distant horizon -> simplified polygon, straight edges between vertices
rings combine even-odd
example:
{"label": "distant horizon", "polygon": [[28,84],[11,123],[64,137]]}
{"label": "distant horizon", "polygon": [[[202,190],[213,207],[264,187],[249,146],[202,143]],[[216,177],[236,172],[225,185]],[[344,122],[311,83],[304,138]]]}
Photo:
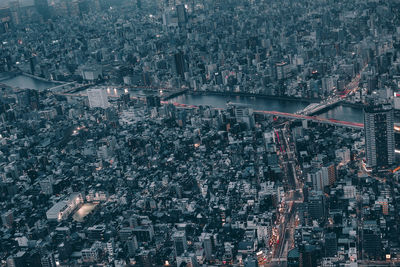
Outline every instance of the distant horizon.
{"label": "distant horizon", "polygon": [[12,2],[18,1],[20,5],[27,6],[33,5],[34,4],[34,0],[5,0],[5,2],[0,4],[0,7],[8,7],[9,3]]}
{"label": "distant horizon", "polygon": [[[33,6],[34,4],[34,0],[0,0],[0,8],[5,8],[10,6],[8,5],[12,2],[18,1],[21,6]],[[60,2],[60,0],[47,0],[49,5],[51,5],[55,3]],[[74,0],[69,0],[72,1]]]}

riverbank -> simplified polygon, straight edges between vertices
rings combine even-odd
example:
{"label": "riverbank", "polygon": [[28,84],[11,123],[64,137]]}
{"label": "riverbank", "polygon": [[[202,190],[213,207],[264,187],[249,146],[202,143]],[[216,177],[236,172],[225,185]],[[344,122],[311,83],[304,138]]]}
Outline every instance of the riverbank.
{"label": "riverbank", "polygon": [[266,96],[267,97],[255,96],[256,95],[249,96],[236,94],[214,93],[201,92],[194,93],[190,91],[189,92],[176,97],[169,100],[171,102],[175,102],[183,104],[193,105],[198,106],[209,106],[217,108],[226,108],[228,103],[232,103],[243,104],[253,108],[255,110],[279,111],[280,112],[295,113],[298,111],[303,109],[310,104],[308,101],[295,101],[277,97],[273,98]]}
{"label": "riverbank", "polygon": [[0,81],[1,83],[13,88],[28,89],[32,89],[40,91],[45,90],[52,87],[57,86],[64,84],[63,82],[52,81],[39,77],[29,74],[27,74],[21,71],[14,71],[12,72],[6,72],[0,73]]}
{"label": "riverbank", "polygon": [[6,80],[11,79],[17,76],[19,74],[12,72],[1,72],[0,75],[0,82]]}
{"label": "riverbank", "polygon": [[16,77],[19,75],[25,76],[34,79],[44,82],[48,83],[52,83],[60,85],[68,82],[61,81],[51,80],[38,76],[30,74],[31,73],[24,72],[20,70],[16,70],[14,71],[9,71],[0,73],[0,81],[3,80],[11,79]]}
{"label": "riverbank", "polygon": [[183,89],[185,90],[182,90],[174,92],[169,93],[165,96],[162,97],[163,102],[164,101],[167,101],[171,99],[187,93],[189,92],[188,89]]}
{"label": "riverbank", "polygon": [[228,92],[206,91],[189,91],[186,93],[193,95],[214,95],[231,97],[234,96],[248,97],[261,98],[273,100],[291,101],[307,103],[318,103],[323,99],[313,98],[302,98],[290,96],[279,96],[263,94],[258,94],[239,92]]}
{"label": "riverbank", "polygon": [[355,108],[363,109],[364,108],[364,104],[362,103],[353,103],[345,101],[343,101],[342,104],[344,106]]}
{"label": "riverbank", "polygon": [[68,83],[66,82],[60,81],[50,80],[37,76],[24,72],[21,72],[20,75],[22,75],[30,77],[34,79],[40,80],[40,81],[52,83],[60,85],[63,84]]}

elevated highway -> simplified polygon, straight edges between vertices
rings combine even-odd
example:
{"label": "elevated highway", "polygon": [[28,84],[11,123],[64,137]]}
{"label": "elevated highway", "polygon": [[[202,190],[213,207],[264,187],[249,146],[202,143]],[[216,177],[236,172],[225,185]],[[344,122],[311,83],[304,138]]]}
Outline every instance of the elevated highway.
{"label": "elevated highway", "polygon": [[310,104],[310,105],[299,111],[295,114],[302,115],[312,115],[339,104],[349,96],[359,90],[359,85],[358,87],[361,77],[361,73],[368,67],[367,63],[362,69],[359,74],[356,75],[346,86],[343,91],[343,95],[336,95],[327,99],[324,100],[319,103]]}
{"label": "elevated highway", "polygon": [[302,110],[296,113],[296,114],[303,115],[312,115],[322,111],[326,109],[328,109],[339,104],[344,100],[339,97],[336,97],[322,102],[320,103],[315,103],[311,104]]}
{"label": "elevated highway", "polygon": [[364,125],[365,124],[337,120],[333,119],[329,119],[316,116],[311,116],[296,114],[282,112],[274,111],[253,111],[256,113],[268,114],[273,115],[279,117],[283,117],[293,119],[299,119],[318,122],[323,123],[340,126],[354,128],[359,129],[363,129]]}
{"label": "elevated highway", "polygon": [[[339,126],[352,128],[359,129],[363,129],[364,125],[361,123],[357,123],[337,120],[333,119],[329,119],[316,116],[309,116],[297,114],[276,111],[254,110],[254,113],[269,115],[273,116],[286,118],[293,119],[298,119],[318,122],[319,123],[325,123],[327,124]],[[197,107],[199,106],[183,104],[174,102],[170,104],[173,104],[178,107],[187,108],[199,108]],[[165,104],[171,103],[169,102],[168,102],[163,101],[160,103]],[[221,108],[214,108],[217,109],[223,109]]]}

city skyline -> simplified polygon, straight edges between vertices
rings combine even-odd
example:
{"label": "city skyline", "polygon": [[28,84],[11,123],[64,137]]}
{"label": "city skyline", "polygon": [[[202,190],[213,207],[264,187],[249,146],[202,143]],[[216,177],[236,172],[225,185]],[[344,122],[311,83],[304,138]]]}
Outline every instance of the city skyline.
{"label": "city skyline", "polygon": [[0,2],[0,21],[0,267],[130,266],[147,267],[329,267],[400,266],[400,2],[366,0],[242,0],[159,0],[33,0]]}

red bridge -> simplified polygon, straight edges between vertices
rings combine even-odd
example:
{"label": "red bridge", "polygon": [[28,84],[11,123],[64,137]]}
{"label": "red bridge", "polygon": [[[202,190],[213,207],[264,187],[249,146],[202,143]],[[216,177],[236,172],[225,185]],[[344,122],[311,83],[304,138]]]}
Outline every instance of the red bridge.
{"label": "red bridge", "polygon": [[[353,128],[361,129],[365,126],[361,123],[357,123],[337,120],[333,119],[329,119],[315,116],[310,116],[295,114],[276,111],[255,110],[254,113],[264,114],[269,115],[288,118],[293,119],[298,119],[307,120],[334,125]],[[178,107],[187,108],[198,108],[198,106],[192,105],[183,104],[175,102],[172,104]],[[168,104],[170,102],[163,101],[160,103],[164,104]],[[223,108],[216,108],[214,109],[219,109],[221,110]]]}

